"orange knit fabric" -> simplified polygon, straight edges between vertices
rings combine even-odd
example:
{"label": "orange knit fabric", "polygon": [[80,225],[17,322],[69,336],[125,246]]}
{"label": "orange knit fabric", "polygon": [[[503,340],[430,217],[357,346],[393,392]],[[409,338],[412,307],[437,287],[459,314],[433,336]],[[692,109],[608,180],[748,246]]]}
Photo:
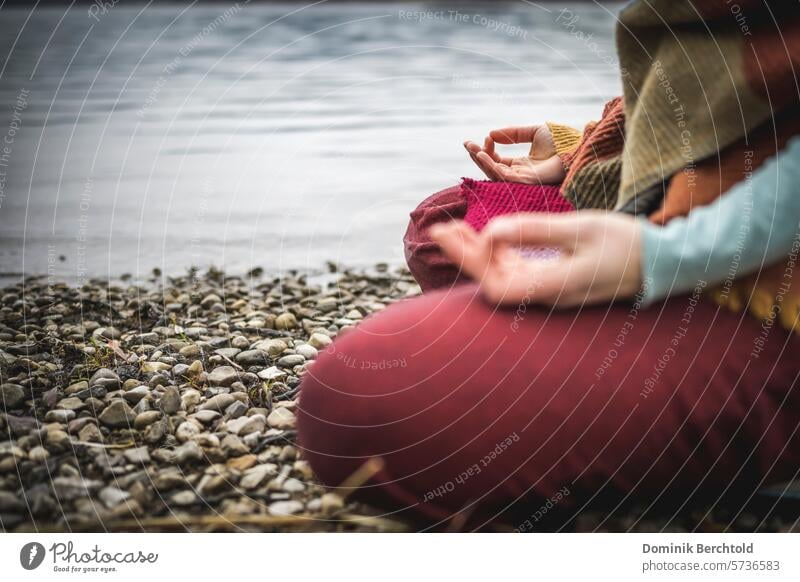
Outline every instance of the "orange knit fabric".
{"label": "orange knit fabric", "polygon": [[624,145],[625,119],[622,97],[616,97],[606,104],[600,121],[588,124],[584,131],[582,140],[576,149],[560,155],[567,172],[562,188],[562,194],[578,208],[610,208],[615,204],[619,179],[620,156]]}

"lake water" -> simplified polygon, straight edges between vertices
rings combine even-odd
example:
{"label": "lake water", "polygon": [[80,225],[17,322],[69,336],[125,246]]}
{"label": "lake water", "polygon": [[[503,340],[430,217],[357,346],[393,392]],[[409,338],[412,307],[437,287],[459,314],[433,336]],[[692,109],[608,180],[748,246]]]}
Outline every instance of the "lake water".
{"label": "lake water", "polygon": [[143,276],[157,266],[166,273],[184,273],[189,265],[220,267],[237,274],[257,265],[274,274],[290,268],[318,270],[328,259],[351,266],[402,261],[401,239],[409,211],[427,194],[455,183],[462,176],[480,176],[460,145],[465,138],[480,140],[491,128],[556,120],[579,125],[598,117],[606,100],[620,92],[613,47],[614,6],[517,2],[470,5],[383,3],[241,4],[116,5],[104,12],[84,6],[0,10],[0,141],[0,272],[54,275],[77,283],[89,277]]}

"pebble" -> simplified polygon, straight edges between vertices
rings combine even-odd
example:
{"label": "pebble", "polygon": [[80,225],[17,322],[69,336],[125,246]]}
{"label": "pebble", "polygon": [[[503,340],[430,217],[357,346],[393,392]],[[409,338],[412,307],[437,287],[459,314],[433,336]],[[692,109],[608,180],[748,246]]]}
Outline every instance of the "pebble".
{"label": "pebble", "polygon": [[313,360],[317,358],[318,354],[318,350],[312,346],[308,344],[304,344],[295,348],[296,352],[307,360]]}
{"label": "pebble", "polygon": [[235,358],[241,351],[239,348],[231,347],[233,348],[223,348],[217,349],[214,353],[224,358],[231,359]]}
{"label": "pebble", "polygon": [[138,430],[144,429],[161,418],[162,414],[160,411],[152,410],[148,411],[142,412],[136,415],[134,422],[134,427]]}
{"label": "pebble", "polygon": [[14,384],[7,383],[0,385],[0,410],[4,411],[14,409],[23,404],[25,394],[24,390],[21,386]]}
{"label": "pebble", "polygon": [[104,368],[100,368],[93,374],[88,383],[89,387],[97,386],[101,386],[107,390],[112,390],[120,388],[122,384],[118,375],[110,369]]}
{"label": "pebble", "polygon": [[175,433],[176,438],[181,442],[185,442],[191,440],[196,436],[200,434],[201,430],[195,423],[190,421],[187,421],[180,424],[177,429]]}
{"label": "pebble", "polygon": [[276,330],[291,330],[297,327],[297,320],[295,316],[291,313],[286,312],[278,315],[274,322],[274,326]]}
{"label": "pebble", "polygon": [[119,428],[132,426],[136,416],[134,412],[124,400],[113,400],[97,418],[105,425],[112,428]]}
{"label": "pebble", "polygon": [[30,460],[37,463],[43,462],[50,457],[50,453],[42,446],[36,446],[30,450],[29,455]]}
{"label": "pebble", "polygon": [[99,499],[105,504],[107,508],[111,509],[123,502],[127,500],[132,496],[129,493],[118,488],[109,486],[101,489],[98,495]]}
{"label": "pebble", "polygon": [[295,478],[289,478],[284,482],[283,486],[283,490],[290,493],[297,493],[301,492],[305,490],[305,486],[302,482]]}
{"label": "pebble", "polygon": [[244,455],[250,452],[250,450],[238,436],[229,434],[223,438],[221,442],[221,448],[224,453],[229,456],[237,456]]}
{"label": "pebble", "polygon": [[288,373],[284,370],[282,370],[275,366],[273,366],[264,370],[263,370],[257,374],[260,379],[270,381],[283,381],[288,377]]}
{"label": "pebble", "polygon": [[226,463],[226,466],[231,469],[239,471],[245,471],[254,466],[257,462],[257,456],[252,454],[246,454],[241,456],[229,459]]}
{"label": "pebble", "polygon": [[219,412],[212,410],[201,410],[194,414],[194,418],[200,422],[204,424],[209,424],[222,416]]}
{"label": "pebble", "polygon": [[284,516],[296,514],[302,512],[304,508],[304,504],[302,502],[294,500],[289,500],[287,501],[278,501],[271,503],[268,507],[269,513],[276,516]]}
{"label": "pebble", "polygon": [[149,395],[150,389],[146,386],[139,386],[127,391],[123,394],[123,398],[127,401],[132,404],[136,404],[142,399]]}
{"label": "pebble", "polygon": [[281,408],[275,408],[270,414],[267,419],[267,424],[272,428],[283,430],[289,430],[295,428],[296,424],[296,418],[293,412],[282,406]]}
{"label": "pebble", "polygon": [[165,371],[173,369],[171,365],[163,362],[151,361],[145,361],[141,366],[141,371],[144,373],[156,373]]}
{"label": "pebble", "polygon": [[192,491],[183,491],[172,494],[169,499],[172,504],[178,506],[188,506],[193,504],[198,501],[197,495]]}
{"label": "pebble", "polygon": [[283,353],[289,346],[285,341],[278,339],[268,339],[264,340],[260,340],[253,345],[253,348],[262,351],[266,352],[269,356],[276,357]]}
{"label": "pebble", "polygon": [[175,461],[180,464],[188,463],[203,460],[203,452],[199,445],[193,441],[189,441],[174,449],[175,457]]}
{"label": "pebble", "polygon": [[150,456],[148,447],[144,446],[124,450],[123,455],[128,462],[134,464],[146,464],[150,462]]}
{"label": "pebble", "polygon": [[238,379],[238,373],[232,366],[221,366],[214,369],[208,376],[208,383],[214,386],[229,386]]}
{"label": "pebble", "polygon": [[344,504],[342,497],[334,493],[324,493],[320,499],[320,508],[322,513],[327,516],[330,516],[343,508]]}
{"label": "pebble", "polygon": [[82,442],[91,442],[102,443],[104,439],[102,433],[96,424],[87,424],[78,431],[78,440]]}
{"label": "pebble", "polygon": [[297,354],[293,354],[291,355],[287,355],[280,358],[277,363],[280,366],[287,368],[291,368],[295,366],[303,364],[305,360],[304,356]]}
{"label": "pebble", "polygon": [[319,350],[324,349],[332,343],[332,339],[328,336],[324,334],[320,333],[312,333],[309,339],[308,343],[313,347]]}
{"label": "pebble", "polygon": [[54,409],[56,410],[51,410],[46,413],[45,418],[45,422],[56,422],[60,423],[65,424],[72,420],[76,417],[76,413],[74,410],[58,409]]}
{"label": "pebble", "polygon": [[222,393],[210,398],[199,406],[199,410],[203,411],[206,410],[211,410],[219,412],[223,411],[235,401],[235,397],[230,394]]}
{"label": "pebble", "polygon": [[269,358],[267,352],[257,349],[240,352],[235,358],[236,362],[244,366],[263,365],[267,364],[269,362]]}
{"label": "pebble", "polygon": [[58,406],[59,408],[72,411],[78,411],[86,407],[84,401],[77,397],[68,397],[59,401]]}
{"label": "pebble", "polygon": [[167,415],[171,415],[177,413],[182,407],[181,397],[178,389],[174,386],[169,386],[161,397],[159,401],[158,405],[162,412]]}
{"label": "pebble", "polygon": [[268,477],[273,477],[278,474],[278,469],[277,465],[268,462],[267,464],[257,465],[247,470],[242,477],[240,481],[240,485],[247,490],[251,490],[256,488],[262,484]]}
{"label": "pebble", "polygon": [[232,433],[241,436],[245,436],[251,433],[263,431],[266,426],[266,418],[260,414],[256,414],[249,417],[242,417],[232,420],[226,422],[227,430]]}

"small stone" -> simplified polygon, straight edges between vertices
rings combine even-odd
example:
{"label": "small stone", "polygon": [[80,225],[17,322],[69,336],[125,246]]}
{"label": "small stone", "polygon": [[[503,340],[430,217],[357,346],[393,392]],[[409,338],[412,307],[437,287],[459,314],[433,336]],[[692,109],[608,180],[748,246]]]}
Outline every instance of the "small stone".
{"label": "small stone", "polygon": [[98,496],[101,501],[105,504],[107,508],[111,509],[130,498],[132,496],[128,492],[115,487],[107,486],[100,490]]}
{"label": "small stone", "polygon": [[185,374],[187,378],[197,378],[200,374],[204,372],[203,364],[200,360],[196,360],[190,364]]}
{"label": "small stone", "polygon": [[194,422],[187,421],[180,424],[177,429],[175,433],[176,438],[181,442],[185,442],[191,440],[196,436],[200,434],[201,430]]}
{"label": "small stone", "polygon": [[332,339],[328,336],[318,332],[312,334],[309,339],[308,343],[315,348],[319,350],[324,349],[332,343]]}
{"label": "small stone", "polygon": [[127,461],[130,463],[139,465],[149,463],[150,459],[149,450],[147,446],[126,449],[123,454]]}
{"label": "small stone", "polygon": [[0,491],[0,512],[4,512],[21,511],[26,509],[24,502],[16,495],[10,492],[4,491]]}
{"label": "small stone", "polygon": [[181,470],[177,468],[168,468],[156,474],[152,481],[153,487],[160,492],[171,490],[185,485],[186,481],[185,476]]}
{"label": "small stone", "polygon": [[255,349],[241,352],[235,358],[236,362],[244,366],[261,365],[267,364],[269,360],[267,353],[261,350]]}
{"label": "small stone", "polygon": [[344,501],[340,495],[333,493],[324,493],[320,499],[320,507],[321,511],[324,515],[329,516],[340,510],[344,507]]}
{"label": "small stone", "polygon": [[276,366],[273,366],[264,370],[263,370],[257,374],[260,379],[270,381],[281,381],[285,380],[289,376],[285,370],[282,370]]}
{"label": "small stone", "polygon": [[284,516],[296,514],[302,512],[304,508],[303,503],[295,500],[290,500],[286,501],[279,501],[272,503],[268,506],[269,513],[276,516]]}
{"label": "small stone", "polygon": [[221,366],[214,369],[208,376],[208,381],[211,386],[229,386],[238,379],[238,373],[232,366]]}
{"label": "small stone", "polygon": [[200,356],[202,352],[200,346],[194,344],[182,347],[179,351],[180,355],[188,359],[192,359],[196,358]]}
{"label": "small stone", "polygon": [[199,406],[199,410],[213,410],[219,412],[223,411],[235,401],[235,398],[230,394],[219,394],[211,398]]}
{"label": "small stone", "polygon": [[8,383],[0,385],[0,410],[4,411],[14,409],[23,404],[25,393],[23,388],[15,384]]}
{"label": "small stone", "polygon": [[67,433],[61,430],[48,430],[47,435],[47,444],[49,449],[56,451],[63,451],[69,448],[71,439]]}
{"label": "small stone", "polygon": [[67,387],[64,391],[65,394],[70,395],[80,392],[84,390],[88,389],[89,385],[87,381],[83,380],[72,384]]}
{"label": "small stone", "polygon": [[50,454],[44,447],[40,446],[35,446],[29,453],[29,459],[34,462],[38,463],[43,462],[49,458]]}
{"label": "small stone", "polygon": [[175,461],[180,464],[188,463],[191,462],[203,460],[203,452],[199,445],[193,441],[188,441],[174,450],[175,456]]}
{"label": "small stone", "polygon": [[152,410],[150,411],[146,411],[138,414],[134,421],[134,428],[138,430],[144,429],[152,424],[161,418],[162,413],[160,411]]}
{"label": "small stone", "polygon": [[177,378],[185,377],[187,372],[189,369],[189,365],[184,364],[176,364],[172,369],[173,376]]}
{"label": "small stone", "polygon": [[241,417],[248,411],[248,407],[243,401],[237,400],[225,409],[225,413],[229,419],[235,419]]}
{"label": "small stone", "polygon": [[99,421],[107,426],[114,428],[130,427],[136,418],[136,414],[124,400],[113,400],[103,411],[98,417]]}
{"label": "small stone", "polygon": [[288,430],[293,429],[296,425],[296,418],[293,412],[286,408],[282,407],[280,408],[275,408],[270,414],[267,419],[267,424],[272,428],[283,430]]}
{"label": "small stone", "polygon": [[103,485],[103,481],[84,479],[75,475],[70,477],[54,477],[51,482],[54,493],[57,499],[61,502],[89,496],[100,489]]}
{"label": "small stone", "polygon": [[103,443],[103,437],[102,433],[97,425],[93,423],[89,423],[79,430],[78,435],[78,439],[82,442],[94,442]]}
{"label": "small stone", "polygon": [[295,478],[291,478],[286,480],[283,486],[283,490],[290,493],[297,493],[301,492],[305,490],[305,485],[299,480]]}
{"label": "small stone", "polygon": [[239,456],[249,453],[249,449],[242,441],[239,437],[229,434],[222,439],[221,446],[223,452],[229,456]]}
{"label": "small stone", "polygon": [[267,339],[256,342],[253,346],[253,348],[266,352],[269,356],[276,357],[285,351],[288,347],[287,343],[279,339]]}
{"label": "small stone", "polygon": [[182,395],[181,399],[182,403],[184,409],[192,411],[196,409],[197,405],[201,402],[202,396],[200,392],[196,390],[190,389],[185,391]]}
{"label": "small stone", "polygon": [[149,444],[154,445],[159,443],[165,438],[169,431],[168,419],[163,419],[149,425],[145,431],[144,440]]}
{"label": "small stone", "polygon": [[286,312],[279,315],[276,317],[274,324],[276,330],[289,330],[293,329],[297,327],[297,320],[295,316],[291,313]]}
{"label": "small stone", "polygon": [[222,415],[218,412],[213,410],[201,410],[194,414],[193,418],[204,424],[208,424],[219,418]]}
{"label": "small stone", "polygon": [[72,410],[65,410],[58,409],[56,410],[51,410],[46,413],[45,418],[45,422],[56,422],[64,424],[68,423],[70,421],[76,417],[76,412]]}
{"label": "small stone", "polygon": [[254,489],[263,483],[268,477],[272,477],[278,474],[278,470],[277,465],[270,463],[255,466],[247,470],[240,481],[240,485],[245,489],[250,490]]}
{"label": "small stone", "polygon": [[242,417],[232,420],[226,421],[227,430],[232,433],[241,436],[245,436],[252,433],[263,431],[266,426],[266,418],[262,415],[256,414],[249,417]]}
{"label": "small stone", "polygon": [[304,344],[295,348],[296,352],[307,360],[311,360],[315,359],[318,355],[318,350],[312,346],[308,344]]}
{"label": "small stone", "polygon": [[120,388],[122,384],[118,375],[110,369],[102,368],[96,371],[89,380],[89,387],[97,386],[101,386],[107,390],[112,390]]}
{"label": "small stone", "polygon": [[182,404],[180,394],[178,390],[175,386],[169,386],[159,400],[158,406],[164,414],[171,415],[176,413],[181,410]]}
{"label": "small stone", "polygon": [[222,299],[217,295],[212,293],[204,297],[201,302],[201,306],[205,309],[210,309],[213,305],[222,303]]}
{"label": "small stone", "polygon": [[250,454],[246,454],[239,457],[234,458],[230,459],[226,462],[226,466],[231,469],[240,471],[244,471],[251,468],[257,463],[257,459],[256,455]]}
{"label": "small stone", "polygon": [[173,369],[172,368],[172,365],[161,362],[145,361],[147,362],[142,363],[140,369],[142,373],[157,373]]}
{"label": "small stone", "polygon": [[80,398],[76,397],[68,397],[58,402],[58,408],[61,409],[73,411],[77,411],[82,410],[86,406],[84,402]]}
{"label": "small stone", "polygon": [[241,349],[230,347],[232,348],[223,348],[217,349],[214,353],[227,359],[232,359],[236,357],[240,353]]}
{"label": "small stone", "polygon": [[339,308],[339,300],[335,297],[326,297],[319,300],[316,305],[317,309],[323,313],[327,313],[335,311]]}
{"label": "small stone", "polygon": [[280,358],[277,363],[280,366],[287,368],[291,368],[295,366],[303,364],[305,362],[305,358],[299,354],[294,354],[290,355],[287,355]]}
{"label": "small stone", "polygon": [[136,404],[137,403],[149,394],[150,390],[147,386],[138,386],[128,391],[123,394],[123,398],[127,401],[132,404]]}
{"label": "small stone", "polygon": [[188,506],[194,504],[198,499],[196,494],[192,491],[181,491],[171,495],[170,500],[173,505],[180,506]]}
{"label": "small stone", "polygon": [[4,418],[8,429],[16,436],[20,436],[28,433],[32,430],[37,429],[39,425],[36,419],[32,417],[22,416],[15,416],[7,413]]}

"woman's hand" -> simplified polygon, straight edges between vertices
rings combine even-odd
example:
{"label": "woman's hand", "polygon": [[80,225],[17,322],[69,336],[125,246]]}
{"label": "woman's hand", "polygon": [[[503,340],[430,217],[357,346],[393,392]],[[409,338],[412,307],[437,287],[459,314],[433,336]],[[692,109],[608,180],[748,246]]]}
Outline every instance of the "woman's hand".
{"label": "woman's hand", "polygon": [[[534,303],[557,307],[569,307],[633,297],[642,285],[640,228],[635,218],[625,214],[597,211],[583,211],[566,214],[525,213],[493,219],[480,234],[463,222],[457,221],[432,227],[431,235],[448,257],[479,283],[483,294],[491,303],[505,304]],[[520,247],[557,248],[554,258],[526,258],[520,251]]]}
{"label": "woman's hand", "polygon": [[[471,141],[466,141],[464,145],[473,160],[477,164],[490,180],[499,181],[518,182],[530,184],[557,184],[564,180],[565,171],[562,163],[556,152],[552,136],[547,126],[528,126],[526,127],[512,127],[494,130],[485,139],[483,148]],[[531,148],[528,156],[516,158],[501,157],[495,150],[495,143],[504,144],[531,143]]]}

